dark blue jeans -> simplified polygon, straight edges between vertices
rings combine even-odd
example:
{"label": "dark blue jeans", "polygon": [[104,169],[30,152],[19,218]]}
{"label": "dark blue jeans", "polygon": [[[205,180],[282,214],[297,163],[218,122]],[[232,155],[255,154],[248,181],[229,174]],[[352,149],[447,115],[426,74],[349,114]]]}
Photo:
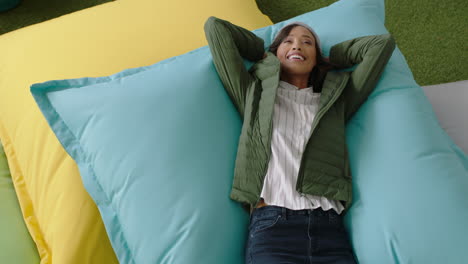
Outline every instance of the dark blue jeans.
{"label": "dark blue jeans", "polygon": [[342,217],[333,210],[324,211],[320,208],[312,210],[291,210],[283,207],[273,206],[266,206],[254,210],[251,216],[245,258],[247,264],[314,264],[318,263],[351,264],[355,264],[356,262],[346,229],[343,224]]}

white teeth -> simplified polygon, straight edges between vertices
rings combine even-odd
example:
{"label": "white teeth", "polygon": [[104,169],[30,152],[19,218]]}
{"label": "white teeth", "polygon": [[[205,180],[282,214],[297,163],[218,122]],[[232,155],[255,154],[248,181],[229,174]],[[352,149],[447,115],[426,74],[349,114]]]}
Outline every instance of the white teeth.
{"label": "white teeth", "polygon": [[293,55],[289,56],[289,59],[297,59],[304,60],[304,58],[302,56],[298,55]]}

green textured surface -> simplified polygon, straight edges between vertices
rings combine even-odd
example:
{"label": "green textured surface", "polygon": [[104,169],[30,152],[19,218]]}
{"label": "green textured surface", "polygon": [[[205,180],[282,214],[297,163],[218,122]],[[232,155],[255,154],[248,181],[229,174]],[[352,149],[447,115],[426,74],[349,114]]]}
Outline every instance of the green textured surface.
{"label": "green textured surface", "polygon": [[0,12],[0,35],[26,26],[38,23],[89,7],[108,2],[115,1],[113,0],[22,0],[18,6],[10,10],[4,12]]}
{"label": "green textured surface", "polygon": [[[464,80],[468,80],[468,21],[467,17],[468,7],[466,0],[450,0],[446,1],[432,0],[385,0],[386,21],[385,25],[391,34],[395,37],[398,47],[404,55],[418,84],[422,86]],[[301,14],[327,6],[336,0],[318,0],[314,1],[306,0],[256,0],[259,9],[275,23],[282,21]]]}
{"label": "green textured surface", "polygon": [[36,246],[31,237],[23,220],[22,215],[11,178],[5,154],[2,146],[0,142],[0,263],[19,264],[28,264],[39,263],[40,261]]}
{"label": "green textured surface", "polygon": [[301,14],[315,10],[329,5],[337,1],[335,0],[317,0],[313,1],[307,0],[256,0],[257,5],[263,14],[267,15],[273,23],[277,23],[284,20],[297,16]]}

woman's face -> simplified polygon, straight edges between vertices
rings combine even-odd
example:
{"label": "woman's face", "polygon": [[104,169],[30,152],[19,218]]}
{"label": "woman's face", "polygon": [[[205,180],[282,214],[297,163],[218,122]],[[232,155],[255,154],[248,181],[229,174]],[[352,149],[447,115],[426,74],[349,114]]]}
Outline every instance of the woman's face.
{"label": "woman's face", "polygon": [[283,39],[277,50],[277,56],[281,63],[281,69],[283,74],[294,75],[309,75],[316,63],[316,53],[315,40],[311,32],[303,26],[297,26],[292,29],[287,37]]}

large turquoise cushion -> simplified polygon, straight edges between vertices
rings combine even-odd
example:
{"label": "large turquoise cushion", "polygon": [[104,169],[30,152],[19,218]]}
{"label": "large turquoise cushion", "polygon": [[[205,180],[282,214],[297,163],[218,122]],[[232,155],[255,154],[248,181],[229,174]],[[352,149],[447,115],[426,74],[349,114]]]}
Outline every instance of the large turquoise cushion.
{"label": "large turquoise cushion", "polygon": [[32,90],[38,103],[67,152],[76,160],[86,189],[97,203],[113,247],[121,263],[191,263],[195,260],[200,263],[215,264],[221,260],[234,264],[241,263],[248,216],[239,205],[229,198],[237,145],[241,127],[240,119],[216,74],[207,47],[148,67],[127,70],[109,77],[54,81],[32,86]]}
{"label": "large turquoise cushion", "polygon": [[[59,80],[32,85],[31,90],[38,104],[61,143],[78,164],[86,189],[97,203],[120,263],[242,263],[248,216],[239,205],[229,199],[238,139],[241,129],[241,120],[218,78],[207,46],[194,51],[150,66],[127,70],[108,77]],[[423,91],[415,82],[402,54],[396,49],[375,90],[349,123],[346,131],[353,177],[354,203],[345,218],[359,263],[467,263],[466,245],[468,216],[468,159],[440,127]],[[387,33],[383,23],[384,6],[381,0],[346,0],[278,24],[255,31],[268,45],[278,30],[290,20],[300,20],[314,27],[321,38],[324,52],[328,53],[333,44],[358,36]]]}

